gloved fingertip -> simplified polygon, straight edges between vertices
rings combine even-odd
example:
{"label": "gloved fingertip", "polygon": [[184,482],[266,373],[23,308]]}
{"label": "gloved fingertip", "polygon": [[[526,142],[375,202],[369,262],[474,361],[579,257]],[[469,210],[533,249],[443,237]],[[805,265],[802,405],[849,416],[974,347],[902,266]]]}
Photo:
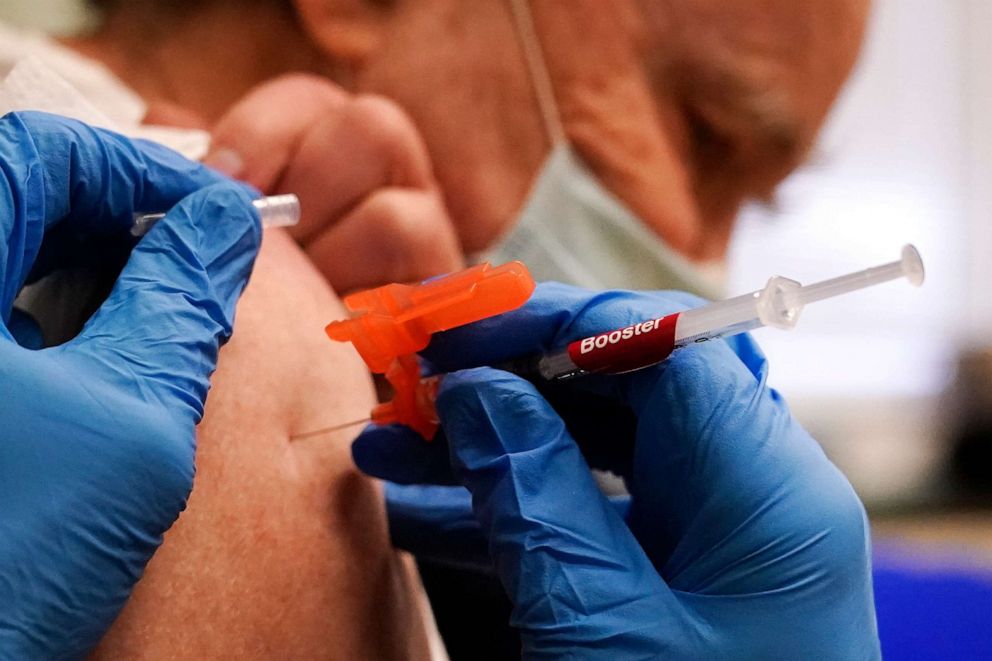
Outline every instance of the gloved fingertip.
{"label": "gloved fingertip", "polygon": [[622,520],[628,521],[632,504],[632,498],[628,495],[615,495],[607,497],[610,503]]}
{"label": "gloved fingertip", "polygon": [[725,339],[725,342],[747,368],[757,379],[761,379],[766,376],[768,367],[767,360],[761,348],[749,333],[743,333]]}
{"label": "gloved fingertip", "polygon": [[425,484],[448,485],[455,484],[448,457],[447,447],[443,439],[428,442],[410,428],[400,425],[370,425],[352,442],[352,457],[359,470],[373,477],[405,485],[412,484]]}
{"label": "gloved fingertip", "polygon": [[34,318],[26,312],[16,307],[12,309],[10,318],[7,325],[8,329],[15,340],[21,347],[28,349],[37,350],[43,348],[45,345],[44,337],[40,326]]}
{"label": "gloved fingertip", "polygon": [[396,455],[400,453],[400,448],[409,448],[413,441],[407,437],[416,433],[399,426],[382,426],[373,424],[368,426],[356,437],[351,446],[352,458],[357,467],[363,472],[373,477],[394,481],[405,482],[392,474],[396,469]]}
{"label": "gloved fingertip", "polygon": [[712,382],[723,382],[740,373],[743,366],[731,347],[723,341],[697,345],[674,352],[668,359],[662,380],[685,382],[685,386],[697,386],[702,389],[713,389]]}
{"label": "gloved fingertip", "polygon": [[418,560],[483,571],[491,569],[486,540],[473,513],[471,493],[462,487],[448,486],[406,486],[385,482],[385,497],[391,537],[394,547],[414,554]]}

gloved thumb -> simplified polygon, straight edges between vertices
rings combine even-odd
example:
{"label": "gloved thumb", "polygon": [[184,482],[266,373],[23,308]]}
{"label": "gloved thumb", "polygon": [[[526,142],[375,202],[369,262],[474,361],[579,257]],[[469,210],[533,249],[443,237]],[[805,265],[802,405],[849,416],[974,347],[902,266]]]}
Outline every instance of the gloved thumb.
{"label": "gloved thumb", "polygon": [[110,295],[76,339],[61,348],[68,359],[95,360],[116,379],[130,379],[141,398],[190,415],[196,423],[202,416],[204,403],[220,345],[229,338],[233,326],[236,303],[247,282],[261,242],[261,221],[245,188],[232,182],[212,185],[186,197],[150,230],[135,248]]}
{"label": "gloved thumb", "polygon": [[497,572],[514,605],[512,624],[520,629],[528,656],[593,655],[604,652],[602,641],[610,639],[608,654],[615,658],[644,658],[658,654],[666,639],[678,640],[690,622],[681,606],[655,570],[617,512],[598,489],[578,447],[553,409],[528,382],[508,373],[486,367],[449,374],[443,380],[436,403],[458,477],[472,493],[474,512],[488,541]]}

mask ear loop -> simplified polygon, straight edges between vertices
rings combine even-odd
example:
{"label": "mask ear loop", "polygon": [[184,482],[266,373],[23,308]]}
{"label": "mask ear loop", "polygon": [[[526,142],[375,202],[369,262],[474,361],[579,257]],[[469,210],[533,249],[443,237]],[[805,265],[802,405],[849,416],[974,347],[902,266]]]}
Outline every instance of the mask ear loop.
{"label": "mask ear loop", "polygon": [[552,147],[565,143],[567,139],[564,131],[549,72],[540,43],[537,37],[532,14],[527,0],[508,0],[525,60],[537,100],[541,116]]}

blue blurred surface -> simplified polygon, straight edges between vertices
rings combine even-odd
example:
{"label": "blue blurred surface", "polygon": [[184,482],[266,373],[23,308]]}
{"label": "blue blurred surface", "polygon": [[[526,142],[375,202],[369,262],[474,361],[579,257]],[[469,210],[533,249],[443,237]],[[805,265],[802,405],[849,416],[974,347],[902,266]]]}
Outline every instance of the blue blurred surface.
{"label": "blue blurred surface", "polygon": [[945,554],[922,557],[919,551],[909,544],[876,543],[874,558],[874,585],[883,657],[888,661],[909,659],[970,660],[992,660],[992,564],[982,565],[965,555]]}

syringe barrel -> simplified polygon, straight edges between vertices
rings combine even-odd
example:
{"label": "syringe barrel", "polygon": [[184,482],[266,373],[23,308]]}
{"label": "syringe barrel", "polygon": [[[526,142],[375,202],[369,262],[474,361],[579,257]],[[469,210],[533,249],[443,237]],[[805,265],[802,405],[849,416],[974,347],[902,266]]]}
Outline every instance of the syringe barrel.
{"label": "syringe barrel", "polygon": [[771,277],[763,289],[747,294],[701,307],[652,319],[571,342],[566,348],[532,359],[508,363],[510,370],[551,380],[565,379],[592,373],[619,374],[643,368],[664,360],[673,350],[692,344],[730,336],[766,326],[787,330],[795,326],[805,304],[905,276],[912,284],[919,285],[924,277],[922,260],[914,247],[906,246],[900,261],[804,287],[799,282],[780,276]]}
{"label": "syringe barrel", "polygon": [[[252,204],[259,212],[263,227],[279,227],[292,226],[298,224],[301,214],[299,199],[294,194],[284,194],[264,197],[254,200]],[[133,236],[139,237],[143,236],[158,222],[165,217],[165,213],[134,214],[133,224],[130,231]]]}
{"label": "syringe barrel", "polygon": [[749,331],[763,326],[759,316],[758,306],[762,291],[757,291],[720,302],[712,303],[699,308],[683,311],[678,318],[675,331],[675,346],[680,347],[699,342]]}
{"label": "syringe barrel", "polygon": [[281,194],[263,197],[253,201],[253,205],[258,209],[263,227],[285,227],[297,225],[301,218],[301,208],[299,198],[294,194]]}
{"label": "syringe barrel", "polygon": [[577,365],[572,358],[567,349],[564,349],[544,355],[537,363],[537,370],[541,378],[548,381],[557,380],[562,380],[584,375],[588,373]]}

